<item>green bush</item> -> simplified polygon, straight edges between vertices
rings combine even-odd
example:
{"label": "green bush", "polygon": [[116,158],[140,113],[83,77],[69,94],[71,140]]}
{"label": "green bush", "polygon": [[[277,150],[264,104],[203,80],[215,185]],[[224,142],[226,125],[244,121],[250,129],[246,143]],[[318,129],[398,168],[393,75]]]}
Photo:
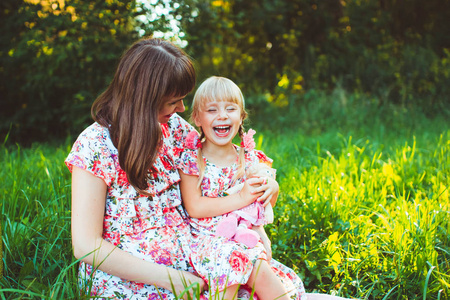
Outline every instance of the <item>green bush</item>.
{"label": "green bush", "polygon": [[103,91],[112,78],[117,63],[123,51],[139,37],[137,32],[141,24],[136,17],[147,12],[142,8],[138,9],[134,0],[86,1],[26,1],[4,0],[0,6],[0,17],[2,21],[0,28],[1,41],[0,46],[0,88],[3,108],[0,112],[0,137],[1,141],[9,133],[10,142],[18,141],[22,144],[57,138],[63,139],[69,134],[78,132],[90,121],[90,107],[95,98]]}

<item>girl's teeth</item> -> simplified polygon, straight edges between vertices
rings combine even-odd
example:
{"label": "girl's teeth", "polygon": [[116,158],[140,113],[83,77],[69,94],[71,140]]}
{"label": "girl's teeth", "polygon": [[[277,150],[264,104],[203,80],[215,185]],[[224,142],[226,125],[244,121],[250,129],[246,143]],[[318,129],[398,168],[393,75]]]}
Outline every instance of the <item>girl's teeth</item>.
{"label": "girl's teeth", "polygon": [[229,131],[230,127],[228,126],[216,126],[215,128],[214,126],[214,130],[218,133],[221,134],[225,134]]}

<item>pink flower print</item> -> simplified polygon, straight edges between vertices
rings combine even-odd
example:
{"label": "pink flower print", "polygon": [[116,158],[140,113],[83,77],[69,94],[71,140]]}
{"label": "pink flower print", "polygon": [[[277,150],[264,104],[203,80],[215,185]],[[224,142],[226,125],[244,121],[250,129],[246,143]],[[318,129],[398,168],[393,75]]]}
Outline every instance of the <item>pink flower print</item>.
{"label": "pink flower print", "polygon": [[236,251],[233,251],[229,259],[229,262],[232,268],[235,272],[240,273],[245,272],[249,267],[250,269],[252,265],[248,257],[243,253],[239,251],[235,250]]}
{"label": "pink flower print", "polygon": [[[210,179],[205,177],[202,182],[202,189],[205,191],[211,191],[211,186]],[[210,197],[212,197],[211,195]]]}
{"label": "pink flower print", "polygon": [[103,178],[105,178],[103,169],[99,160],[95,160],[93,163],[92,170],[93,173],[98,175]]}
{"label": "pink flower print", "polygon": [[270,168],[272,165],[272,164],[268,159],[268,157],[263,153],[259,151],[255,151],[257,157],[260,163],[264,163],[268,165]]}
{"label": "pink flower print", "polygon": [[213,217],[206,217],[201,219],[203,224],[207,225],[211,224],[213,219],[211,218]]}
{"label": "pink flower print", "polygon": [[189,149],[194,150],[201,148],[201,142],[198,133],[195,131],[190,131],[186,138],[185,146]]}
{"label": "pink flower print", "polygon": [[161,158],[161,161],[163,165],[166,170],[172,170],[173,168],[172,164],[170,162],[166,156],[159,157]]}
{"label": "pink flower print", "polygon": [[117,183],[120,187],[121,186],[125,187],[129,185],[126,172],[122,169],[121,169],[119,165],[118,172],[118,176]]}
{"label": "pink flower print", "polygon": [[165,124],[161,124],[161,127],[162,135],[164,138],[168,138],[170,136],[169,127],[168,129],[168,125],[166,122]]}
{"label": "pink flower print", "polygon": [[173,150],[173,154],[175,157],[179,157],[180,155],[180,153],[182,153],[184,149],[182,148],[174,147]]}
{"label": "pink flower print", "polygon": [[219,287],[223,287],[225,284],[227,280],[227,276],[228,278],[227,274],[223,274],[218,278],[217,283]]}
{"label": "pink flower print", "polygon": [[139,245],[139,249],[140,249],[142,253],[147,253],[148,247],[148,243],[146,242],[141,242]]}
{"label": "pink flower print", "polygon": [[171,253],[168,250],[160,248],[158,245],[153,245],[152,249],[149,253],[150,255],[153,259],[155,263],[166,265],[173,265]]}
{"label": "pink flower print", "polygon": [[103,238],[108,241],[115,246],[117,246],[119,243],[120,245],[120,233],[117,231],[111,231],[105,232],[104,230]]}
{"label": "pink flower print", "polygon": [[221,193],[224,189],[225,183],[223,179],[221,178],[219,178],[218,181],[219,187],[219,191],[221,191]]}
{"label": "pink flower print", "polygon": [[160,252],[160,254],[157,260],[155,260],[156,263],[166,265],[173,265],[172,258],[170,252],[164,249]]}
{"label": "pink flower print", "polygon": [[281,277],[283,277],[284,273],[279,269],[275,267],[272,267],[272,271],[273,270],[275,274],[277,274]]}
{"label": "pink flower print", "polygon": [[244,133],[242,138],[241,145],[247,152],[250,151],[254,150],[255,146],[255,141],[254,143],[253,135],[256,133],[255,130],[251,129],[249,129],[247,133]]}
{"label": "pink flower print", "polygon": [[[148,300],[166,300],[167,298],[167,294],[163,294],[161,295],[158,293],[153,293],[148,296]],[[161,297],[162,295],[162,299]]]}
{"label": "pink flower print", "polygon": [[172,225],[176,224],[177,219],[175,217],[173,213],[172,214],[173,209],[167,207],[163,209],[163,213],[166,227],[167,226],[174,226]]}
{"label": "pink flower print", "polygon": [[139,283],[131,281],[127,281],[123,283],[123,286],[127,289],[132,291],[137,292],[145,287],[143,283]]}

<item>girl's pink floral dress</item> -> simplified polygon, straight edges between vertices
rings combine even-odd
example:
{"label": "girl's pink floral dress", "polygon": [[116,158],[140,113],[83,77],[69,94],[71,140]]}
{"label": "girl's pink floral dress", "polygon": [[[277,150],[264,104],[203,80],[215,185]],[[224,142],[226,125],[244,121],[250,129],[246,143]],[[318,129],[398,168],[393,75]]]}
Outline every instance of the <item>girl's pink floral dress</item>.
{"label": "girl's pink floral dress", "polygon": [[[79,136],[65,162],[70,170],[75,166],[88,171],[105,181],[108,186],[104,219],[103,238],[119,248],[141,259],[173,267],[180,270],[193,271],[188,259],[190,248],[190,230],[181,206],[181,197],[179,187],[180,176],[176,168],[180,153],[184,150],[185,137],[193,128],[179,116],[174,115],[167,124],[162,124],[163,142],[159,155],[150,174],[149,187],[147,191],[151,193],[152,197],[140,196],[133,187],[129,184],[125,172],[119,167],[118,153],[110,138],[108,129],[96,123],[90,126]],[[91,265],[81,262],[79,270],[79,284],[84,293],[101,298],[122,299],[175,299],[172,293],[165,289],[130,281],[93,269]]]}
{"label": "girl's pink floral dress", "polygon": [[[193,235],[190,260],[197,274],[207,281],[212,292],[223,290],[225,287],[237,284],[245,285],[252,271],[257,259],[266,259],[266,253],[261,241],[253,248],[248,248],[244,245],[223,237],[214,237],[216,227],[222,216],[205,218],[189,218],[191,229]],[[238,168],[237,162],[231,166],[226,167],[218,166],[203,158],[205,163],[205,171],[201,186],[202,195],[208,197],[223,197],[225,191],[235,185],[243,182],[245,177],[233,182],[233,177]],[[301,280],[294,271],[273,259],[269,262],[275,272],[290,293],[291,298],[305,300],[306,296],[303,284]],[[197,165],[197,150],[186,149],[181,156],[181,163],[177,166],[184,174],[199,176],[199,171]],[[266,163],[270,165],[273,161],[260,151],[252,150],[245,153],[246,168],[256,163]],[[244,287],[239,292],[239,299],[250,299],[250,288]],[[235,146],[238,152],[241,147]]]}

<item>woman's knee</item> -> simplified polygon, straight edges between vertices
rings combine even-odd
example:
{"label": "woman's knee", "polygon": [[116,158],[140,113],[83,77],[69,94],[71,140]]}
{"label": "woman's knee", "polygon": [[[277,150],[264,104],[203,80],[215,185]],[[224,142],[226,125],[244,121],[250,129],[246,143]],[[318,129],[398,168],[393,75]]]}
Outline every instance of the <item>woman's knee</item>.
{"label": "woman's knee", "polygon": [[267,282],[267,280],[272,274],[272,270],[269,264],[266,260],[260,259],[258,259],[254,265],[252,272],[247,283],[251,286],[258,283],[258,281],[263,282],[261,283]]}

